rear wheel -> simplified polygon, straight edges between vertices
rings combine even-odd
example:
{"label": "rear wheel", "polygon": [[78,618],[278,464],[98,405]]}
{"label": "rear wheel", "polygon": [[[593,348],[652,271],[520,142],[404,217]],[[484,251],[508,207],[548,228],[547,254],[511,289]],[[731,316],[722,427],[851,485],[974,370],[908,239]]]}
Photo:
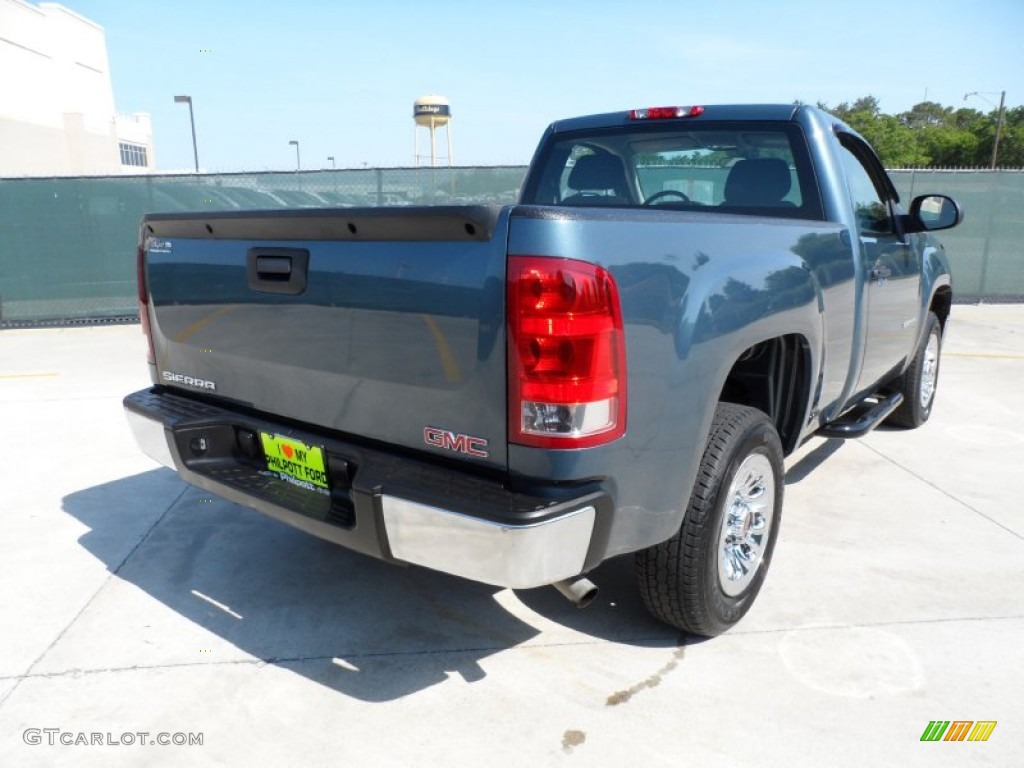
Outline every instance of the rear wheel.
{"label": "rear wheel", "polygon": [[750,407],[721,403],[716,411],[696,482],[680,530],[670,539],[636,554],[636,568],[642,598],[649,611],[661,621],[694,634],[712,636],[723,633],[737,623],[750,608],[764,580],[778,533],[784,486],[783,452],[775,427],[765,413]]}
{"label": "rear wheel", "polygon": [[941,325],[936,315],[929,311],[926,321],[926,332],[921,344],[906,371],[897,380],[898,391],[903,395],[904,400],[900,407],[888,418],[887,423],[904,428],[917,428],[929,419],[935,396],[940,365],[941,343]]}

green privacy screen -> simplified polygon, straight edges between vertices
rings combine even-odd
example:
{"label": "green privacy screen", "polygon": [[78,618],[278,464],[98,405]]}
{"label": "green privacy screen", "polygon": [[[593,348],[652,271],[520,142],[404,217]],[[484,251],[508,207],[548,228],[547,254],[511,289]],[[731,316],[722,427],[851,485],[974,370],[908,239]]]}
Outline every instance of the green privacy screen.
{"label": "green privacy screen", "polygon": [[[434,205],[473,203],[505,204],[515,202],[526,167],[379,169],[247,174],[25,179],[0,179],[0,327],[126,320],[136,319],[135,256],[140,218],[147,212],[162,212],[339,206]],[[1016,171],[898,171],[891,174],[905,201],[913,194],[945,192],[961,200],[968,213],[964,225],[941,235],[953,262],[954,289],[959,299],[1024,300],[1024,172]]]}
{"label": "green privacy screen", "polygon": [[966,213],[964,222],[953,230],[937,233],[938,238],[945,246],[951,260],[954,294],[961,300],[1024,301],[1024,171],[889,171],[903,201],[908,205],[913,196],[932,193],[950,194],[960,202]]}

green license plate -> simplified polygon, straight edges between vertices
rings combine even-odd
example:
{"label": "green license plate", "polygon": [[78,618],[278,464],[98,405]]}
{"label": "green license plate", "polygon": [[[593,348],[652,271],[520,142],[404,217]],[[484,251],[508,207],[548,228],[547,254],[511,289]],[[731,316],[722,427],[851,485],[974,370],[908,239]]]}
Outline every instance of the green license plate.
{"label": "green license plate", "polygon": [[276,473],[284,480],[311,490],[326,493],[329,489],[323,447],[312,446],[288,437],[261,432],[261,440],[268,469]]}

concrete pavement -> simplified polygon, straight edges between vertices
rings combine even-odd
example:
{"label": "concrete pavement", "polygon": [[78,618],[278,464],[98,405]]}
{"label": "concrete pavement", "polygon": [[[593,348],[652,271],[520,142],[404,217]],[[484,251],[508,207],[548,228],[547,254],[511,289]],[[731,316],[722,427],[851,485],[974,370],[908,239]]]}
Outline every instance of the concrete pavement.
{"label": "concrete pavement", "polygon": [[[475,584],[426,570],[390,566],[335,547],[183,484],[137,451],[121,412],[120,397],[148,384],[139,326],[0,332],[0,766],[64,765],[457,766],[581,765],[808,766],[1007,766],[1020,764],[1023,745],[1024,513],[1017,485],[1024,468],[1024,306],[955,306],[932,421],[916,432],[880,429],[860,442],[812,440],[788,461],[785,511],[772,570],[754,609],[732,633],[709,641],[686,638],[647,617],[634,588],[630,558],[607,563],[591,577],[603,589],[594,606],[579,612],[551,589],[514,592]],[[997,720],[989,741],[922,743],[919,738],[931,720]],[[202,745],[150,743],[200,734]]]}

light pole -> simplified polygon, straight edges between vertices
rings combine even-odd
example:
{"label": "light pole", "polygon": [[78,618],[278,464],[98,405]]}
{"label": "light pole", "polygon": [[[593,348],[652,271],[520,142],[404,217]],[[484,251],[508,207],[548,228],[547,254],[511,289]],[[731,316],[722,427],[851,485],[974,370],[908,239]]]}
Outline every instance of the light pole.
{"label": "light pole", "polygon": [[190,119],[195,171],[198,175],[199,168],[195,127],[192,100],[191,96],[187,95],[178,95],[174,96],[174,103],[187,103],[189,108]]}
{"label": "light pole", "polygon": [[[991,161],[990,169],[995,170],[997,163],[998,149],[1001,137],[1004,112],[1005,96],[1006,91],[1001,91],[996,124],[996,131]],[[969,96],[976,96],[991,104],[993,104],[982,94],[995,95],[995,92],[971,92],[964,95],[965,102]]]}
{"label": "light pole", "polygon": [[298,140],[290,140],[289,144],[295,146],[296,154],[296,169],[297,171],[301,170],[300,153],[300,148]]}
{"label": "light pole", "polygon": [[335,157],[333,156],[329,156],[328,155],[327,160],[331,162],[332,169],[336,169]]}

